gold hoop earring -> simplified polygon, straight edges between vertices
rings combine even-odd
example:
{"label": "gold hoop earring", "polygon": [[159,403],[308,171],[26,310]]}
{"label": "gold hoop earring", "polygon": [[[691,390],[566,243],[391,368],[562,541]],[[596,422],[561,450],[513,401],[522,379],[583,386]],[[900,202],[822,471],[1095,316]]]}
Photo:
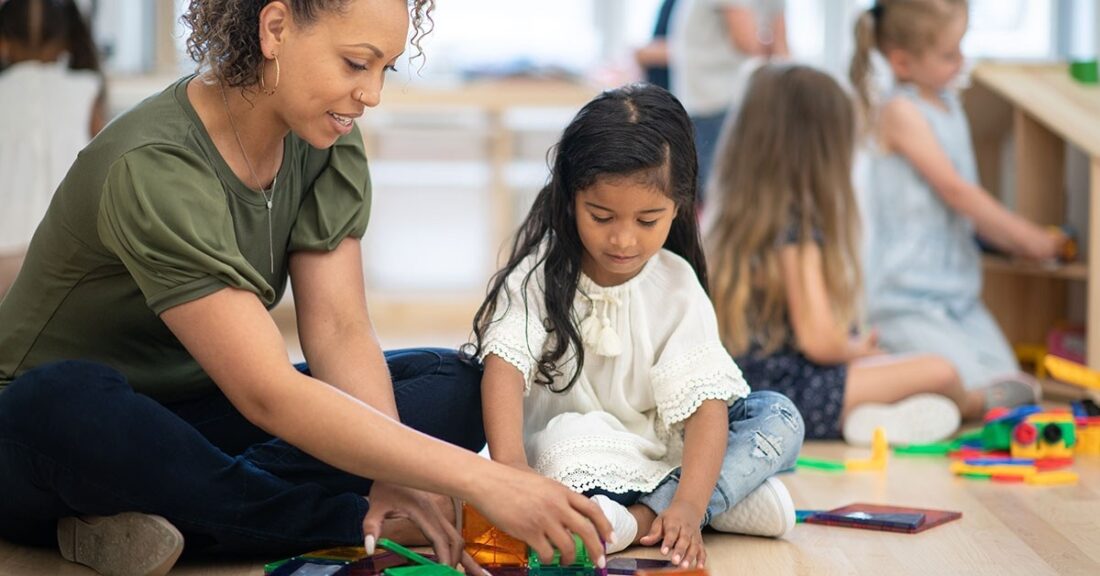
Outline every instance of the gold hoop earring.
{"label": "gold hoop earring", "polygon": [[261,92],[266,95],[270,96],[275,94],[279,85],[281,72],[278,58],[276,54],[272,54],[272,58],[275,62],[276,74],[275,83],[270,89],[266,87],[264,78],[266,67],[266,60],[261,70],[260,79],[260,84]]}

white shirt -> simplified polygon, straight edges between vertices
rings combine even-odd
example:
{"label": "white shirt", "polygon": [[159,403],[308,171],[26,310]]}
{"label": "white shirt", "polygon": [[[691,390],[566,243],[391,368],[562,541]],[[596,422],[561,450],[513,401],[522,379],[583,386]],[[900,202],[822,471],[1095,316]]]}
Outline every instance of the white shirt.
{"label": "white shirt", "polygon": [[45,212],[53,194],[80,152],[89,141],[89,132],[94,102],[100,90],[100,77],[92,71],[75,71],[68,69],[66,62],[46,63],[28,61],[13,65],[0,75],[0,254],[24,251]]}
{"label": "white shirt", "polygon": [[670,74],[671,90],[682,103],[688,113],[693,116],[704,116],[724,113],[746,88],[751,73],[762,62],[740,51],[734,46],[726,24],[725,10],[738,7],[752,10],[756,18],[758,30],[765,33],[771,30],[774,18],[784,10],[785,0],[679,0],[672,13],[668,37],[670,54]]}
{"label": "white shirt", "polygon": [[[612,492],[652,491],[670,471],[681,464],[683,423],[707,398],[731,402],[750,393],[740,371],[721,344],[713,308],[689,263],[665,249],[650,259],[638,275],[622,285],[602,288],[582,273],[572,309],[578,325],[605,326],[615,334],[597,332],[584,337],[585,361],[581,376],[567,393],[556,393],[536,383],[538,358],[547,343],[544,297],[545,276],[541,265],[522,286],[539,255],[528,256],[508,279],[498,304],[496,320],[486,332],[481,358],[493,353],[514,366],[525,376],[524,437],[528,463],[541,474],[556,479],[579,492],[599,487]],[[567,351],[553,387],[562,389],[577,366]],[[617,355],[600,355],[609,351],[598,340],[610,338],[620,344]]]}

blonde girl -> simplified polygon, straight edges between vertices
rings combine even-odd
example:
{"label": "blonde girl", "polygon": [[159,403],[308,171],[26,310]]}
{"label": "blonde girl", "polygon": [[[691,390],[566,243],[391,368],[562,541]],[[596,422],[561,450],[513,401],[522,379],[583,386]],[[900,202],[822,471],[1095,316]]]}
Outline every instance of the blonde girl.
{"label": "blonde girl", "polygon": [[737,121],[727,125],[719,153],[715,188],[720,194],[716,215],[707,235],[708,260],[712,269],[711,290],[724,343],[755,388],[778,391],[790,397],[802,413],[808,438],[843,438],[854,444],[868,444],[874,427],[884,426],[892,443],[931,442],[951,435],[971,406],[950,363],[935,356],[892,357],[884,355],[878,347],[874,330],[854,335],[861,281],[857,259],[859,219],[850,178],[856,127],[853,106],[837,82],[823,72],[797,65],[770,65],[756,71]]}
{"label": "blonde girl", "polygon": [[[967,390],[982,390],[982,408],[1035,402],[1039,390],[1032,379],[1021,373],[1008,343],[982,302],[980,257],[975,235],[1009,255],[1038,260],[1055,258],[1066,239],[1061,233],[1047,231],[1007,210],[979,185],[967,121],[951,85],[962,67],[961,41],[968,25],[966,0],[883,0],[861,15],[855,27],[857,49],[851,65],[851,79],[857,90],[872,148],[869,217],[873,238],[866,265],[869,320],[879,328],[883,347],[898,352],[934,353],[950,360]],[[890,91],[877,98],[871,88],[871,54],[876,51],[885,58],[895,82]]]}

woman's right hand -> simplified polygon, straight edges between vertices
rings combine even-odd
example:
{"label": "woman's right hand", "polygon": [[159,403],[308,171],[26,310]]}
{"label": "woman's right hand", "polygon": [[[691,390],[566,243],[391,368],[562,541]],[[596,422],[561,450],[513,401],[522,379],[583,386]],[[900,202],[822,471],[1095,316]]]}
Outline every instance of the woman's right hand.
{"label": "woman's right hand", "polygon": [[555,548],[560,551],[563,565],[571,564],[576,558],[572,533],[580,537],[594,563],[601,568],[607,565],[603,543],[612,540],[612,528],[602,511],[593,501],[569,489],[559,482],[516,467],[501,465],[492,467],[493,474],[478,485],[476,493],[470,496],[469,501],[495,526],[528,544],[543,562],[551,562]]}

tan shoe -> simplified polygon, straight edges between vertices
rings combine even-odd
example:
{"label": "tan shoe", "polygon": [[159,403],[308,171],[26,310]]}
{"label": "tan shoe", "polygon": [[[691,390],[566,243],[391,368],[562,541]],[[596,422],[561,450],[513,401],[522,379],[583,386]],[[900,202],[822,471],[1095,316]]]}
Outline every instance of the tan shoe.
{"label": "tan shoe", "polygon": [[106,517],[69,517],[58,520],[57,535],[61,555],[68,561],[85,565],[106,576],[163,576],[172,568],[182,552],[184,544],[183,536],[171,523],[161,516],[130,512]]}

